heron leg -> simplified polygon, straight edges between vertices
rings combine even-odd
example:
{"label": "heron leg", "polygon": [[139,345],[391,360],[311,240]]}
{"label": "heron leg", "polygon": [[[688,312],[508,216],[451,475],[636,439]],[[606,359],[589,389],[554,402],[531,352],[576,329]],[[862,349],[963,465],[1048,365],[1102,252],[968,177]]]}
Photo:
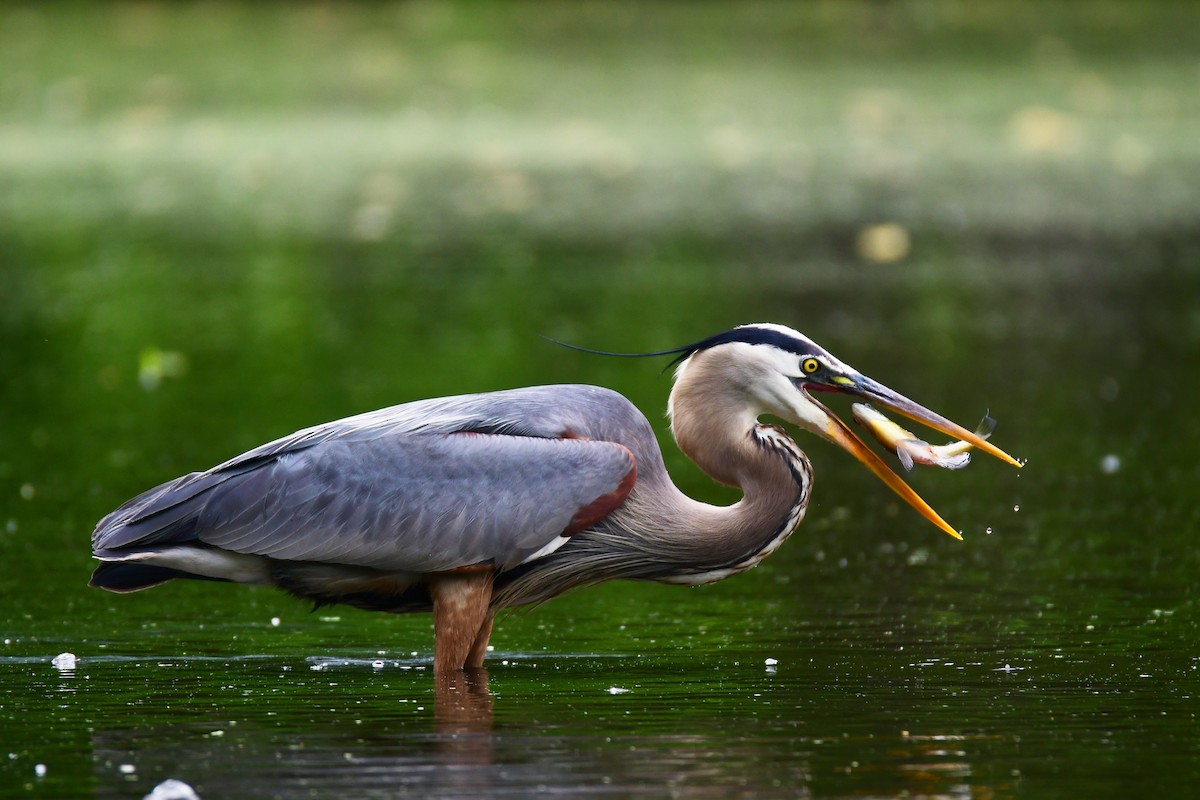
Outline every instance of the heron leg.
{"label": "heron leg", "polygon": [[429,576],[429,588],[433,599],[435,647],[434,664],[435,672],[444,672],[482,664],[491,624],[490,604],[494,571],[490,567]]}
{"label": "heron leg", "polygon": [[488,612],[478,632],[465,661],[465,668],[474,669],[482,668],[492,629],[494,613]]}

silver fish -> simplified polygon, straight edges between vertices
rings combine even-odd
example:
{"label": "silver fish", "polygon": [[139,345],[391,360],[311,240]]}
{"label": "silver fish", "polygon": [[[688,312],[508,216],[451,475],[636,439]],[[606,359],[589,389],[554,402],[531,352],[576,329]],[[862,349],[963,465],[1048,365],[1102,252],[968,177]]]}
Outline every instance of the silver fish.
{"label": "silver fish", "polygon": [[[962,440],[938,446],[929,444],[867,404],[856,403],[851,406],[855,420],[868,430],[881,444],[895,452],[905,470],[911,470],[914,464],[952,469],[959,469],[969,464],[971,444]],[[996,421],[986,414],[975,431],[982,439],[987,439],[996,427]]]}

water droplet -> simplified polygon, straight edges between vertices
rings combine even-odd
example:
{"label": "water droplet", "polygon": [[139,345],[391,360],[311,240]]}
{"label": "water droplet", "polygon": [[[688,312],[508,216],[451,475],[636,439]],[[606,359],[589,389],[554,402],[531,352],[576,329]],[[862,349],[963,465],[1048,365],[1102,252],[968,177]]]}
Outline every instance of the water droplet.
{"label": "water droplet", "polygon": [[1014,504],[1013,509],[1014,512],[1019,512],[1020,508],[1019,504]]}
{"label": "water droplet", "polygon": [[1105,474],[1112,474],[1118,471],[1121,467],[1121,460],[1116,454],[1106,454],[1101,460],[1100,465],[1101,471]]}
{"label": "water droplet", "polygon": [[990,536],[993,532],[993,528],[991,527],[987,527],[986,530],[986,534]]}

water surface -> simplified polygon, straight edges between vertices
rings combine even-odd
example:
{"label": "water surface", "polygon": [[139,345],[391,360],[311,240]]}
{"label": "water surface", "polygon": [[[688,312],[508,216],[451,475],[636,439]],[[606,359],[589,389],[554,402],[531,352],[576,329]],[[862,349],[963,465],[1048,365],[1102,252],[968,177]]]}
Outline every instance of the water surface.
{"label": "water surface", "polygon": [[[1184,797],[1200,777],[1197,622],[1200,336],[1196,122],[1194,14],[1165,4],[1147,17],[1116,4],[1055,6],[1024,21],[1031,37],[994,36],[994,7],[955,16],[950,5],[785,14],[772,5],[741,15],[590,6],[583,17],[524,6],[464,16],[453,5],[240,8],[145,5],[110,16],[85,9],[6,11],[0,162],[0,513],[0,791],[7,796],[141,797],[171,776],[207,797],[528,796],[533,793],[650,797]],[[818,475],[811,510],[796,536],[757,570],[707,588],[625,584],[588,589],[500,621],[486,672],[450,684],[433,679],[431,620],[307,606],[269,590],[182,583],[127,597],[88,590],[88,536],[97,518],[140,490],[310,424],[420,397],[555,382],[593,382],[624,392],[652,418],[675,480],[694,497],[732,502],[673,447],[663,415],[670,379],[659,362],[604,359],[552,347],[541,334],[616,351],[668,348],[745,321],[778,321],[800,329],[869,375],[969,426],[990,409],[1001,447],[1030,461],[1020,472],[983,458],[962,472],[920,471],[911,481],[966,538],[961,544],[934,530],[842,452],[803,437]],[[900,227],[907,243],[900,253],[872,250],[863,235],[883,222]],[[79,656],[74,670],[50,665],[61,651]]]}

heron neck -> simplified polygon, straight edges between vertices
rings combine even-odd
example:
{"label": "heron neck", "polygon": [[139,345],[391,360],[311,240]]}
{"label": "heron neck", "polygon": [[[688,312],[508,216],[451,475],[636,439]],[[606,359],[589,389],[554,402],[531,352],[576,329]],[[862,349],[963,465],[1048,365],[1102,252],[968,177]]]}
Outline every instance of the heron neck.
{"label": "heron neck", "polygon": [[808,502],[812,473],[807,458],[780,427],[761,424],[746,403],[721,392],[705,392],[703,399],[689,395],[689,385],[681,381],[672,395],[672,430],[682,451],[713,479],[740,489],[744,497],[729,507],[718,507],[686,499],[676,522],[687,527],[676,532],[696,549],[693,564],[728,565],[729,571],[711,579],[717,579],[757,564],[786,538],[799,523]]}
{"label": "heron neck", "polygon": [[720,507],[692,499],[677,488],[666,471],[662,455],[652,437],[627,441],[638,461],[638,480],[627,502],[603,522],[574,538],[554,553],[509,573],[495,595],[494,606],[503,607],[545,599],[572,588],[614,578],[649,580],[690,585],[715,581],[753,567],[777,548],[798,525],[808,502],[811,472],[807,459],[779,427],[759,424],[753,411],[734,397],[692,381],[678,381],[671,397],[672,430],[681,449],[714,479],[741,489],[744,496],[731,506]]}

